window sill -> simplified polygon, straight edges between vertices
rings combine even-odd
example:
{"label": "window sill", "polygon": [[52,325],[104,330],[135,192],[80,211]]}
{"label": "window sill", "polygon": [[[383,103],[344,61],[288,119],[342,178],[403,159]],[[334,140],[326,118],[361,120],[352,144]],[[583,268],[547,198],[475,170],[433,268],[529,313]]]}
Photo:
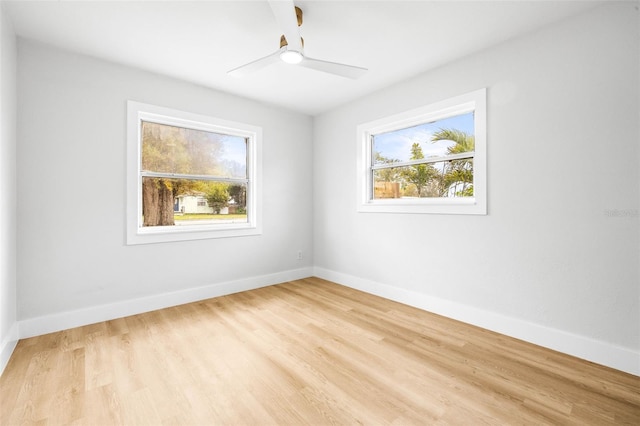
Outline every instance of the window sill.
{"label": "window sill", "polygon": [[360,204],[358,207],[358,212],[365,213],[396,213],[419,214],[451,214],[474,215],[486,215],[486,204],[478,202],[474,197],[467,199],[423,199],[417,200],[413,199],[405,201],[399,200],[378,200]]}
{"label": "window sill", "polygon": [[196,225],[185,227],[176,226],[166,227],[150,227],[140,229],[127,235],[127,245],[149,244],[169,242],[198,240],[249,236],[262,234],[261,228],[244,224],[230,224],[223,226],[218,225],[216,229],[212,229],[209,227]]}

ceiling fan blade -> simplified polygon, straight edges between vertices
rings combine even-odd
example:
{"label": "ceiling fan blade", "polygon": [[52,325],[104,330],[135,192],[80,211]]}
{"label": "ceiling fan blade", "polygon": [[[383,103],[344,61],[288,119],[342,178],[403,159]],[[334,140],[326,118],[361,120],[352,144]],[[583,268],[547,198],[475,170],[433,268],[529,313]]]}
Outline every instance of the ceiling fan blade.
{"label": "ceiling fan blade", "polygon": [[301,53],[303,48],[299,30],[298,21],[296,14],[294,2],[291,0],[268,0],[277,22],[287,41],[289,50],[293,50]]}
{"label": "ceiling fan blade", "polygon": [[259,70],[267,66],[280,61],[280,56],[281,50],[278,50],[273,53],[269,55],[233,69],[227,72],[227,74],[237,77],[241,77]]}
{"label": "ceiling fan blade", "polygon": [[320,60],[307,57],[304,57],[304,60],[298,65],[308,68],[352,79],[356,79],[364,75],[368,70],[365,68],[343,64]]}

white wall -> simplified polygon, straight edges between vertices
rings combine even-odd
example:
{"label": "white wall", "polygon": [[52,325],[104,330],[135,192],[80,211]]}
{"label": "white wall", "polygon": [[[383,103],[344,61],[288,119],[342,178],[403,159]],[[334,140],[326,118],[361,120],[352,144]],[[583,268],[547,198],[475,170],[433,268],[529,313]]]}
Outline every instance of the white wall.
{"label": "white wall", "polygon": [[[311,149],[312,121],[308,116],[279,109],[165,77],[66,52],[19,38],[18,47],[18,215],[18,314],[21,337],[131,313],[274,283],[309,275],[311,271],[312,197]],[[131,246],[125,246],[125,179],[126,103],[128,99],[263,127],[263,234],[259,236]],[[305,254],[304,260],[297,259],[299,249]]]}
{"label": "white wall", "polygon": [[16,39],[11,22],[0,4],[0,373],[2,372],[18,340],[16,304],[16,154]]}
{"label": "white wall", "polygon": [[[14,118],[15,39],[2,18],[1,195],[3,206],[18,198],[17,245],[18,318],[22,337],[309,275],[312,271],[321,276],[638,374],[640,307],[639,147],[638,14],[632,4],[608,6],[463,59],[313,119],[165,77],[69,53],[25,40],[18,42],[17,192],[15,185],[15,129],[6,125]],[[125,246],[125,108],[128,99],[259,125],[264,128],[264,235],[255,237],[133,246]],[[488,87],[489,216],[356,214],[355,129],[358,124],[480,88]],[[16,218],[11,208],[0,210],[2,282],[0,326],[3,347],[15,340]],[[83,211],[76,210],[78,193],[84,195]],[[304,251],[304,260],[297,261],[298,250]]]}
{"label": "white wall", "polygon": [[[314,126],[314,257],[317,275],[435,311],[640,375],[640,316],[639,139],[639,49],[637,4],[606,6],[466,58],[317,117]],[[481,88],[488,87],[488,216],[403,215],[356,213],[356,125]]]}

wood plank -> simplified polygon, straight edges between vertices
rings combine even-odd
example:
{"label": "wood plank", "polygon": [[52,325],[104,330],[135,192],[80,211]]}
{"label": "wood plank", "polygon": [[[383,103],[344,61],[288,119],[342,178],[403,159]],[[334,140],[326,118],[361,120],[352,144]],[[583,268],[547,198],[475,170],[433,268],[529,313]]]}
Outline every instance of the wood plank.
{"label": "wood plank", "polygon": [[28,424],[339,424],[570,424],[591,425],[640,424],[640,378],[634,376],[316,278],[309,278],[19,341],[0,381],[0,425]]}

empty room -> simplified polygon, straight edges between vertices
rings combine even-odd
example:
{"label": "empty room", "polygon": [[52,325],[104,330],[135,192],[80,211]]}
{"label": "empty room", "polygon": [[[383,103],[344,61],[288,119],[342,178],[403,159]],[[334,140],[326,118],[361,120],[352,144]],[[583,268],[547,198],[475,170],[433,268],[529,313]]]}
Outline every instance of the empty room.
{"label": "empty room", "polygon": [[64,425],[440,425],[513,424],[640,425],[640,1],[257,0],[251,1],[0,1],[0,425]]}

